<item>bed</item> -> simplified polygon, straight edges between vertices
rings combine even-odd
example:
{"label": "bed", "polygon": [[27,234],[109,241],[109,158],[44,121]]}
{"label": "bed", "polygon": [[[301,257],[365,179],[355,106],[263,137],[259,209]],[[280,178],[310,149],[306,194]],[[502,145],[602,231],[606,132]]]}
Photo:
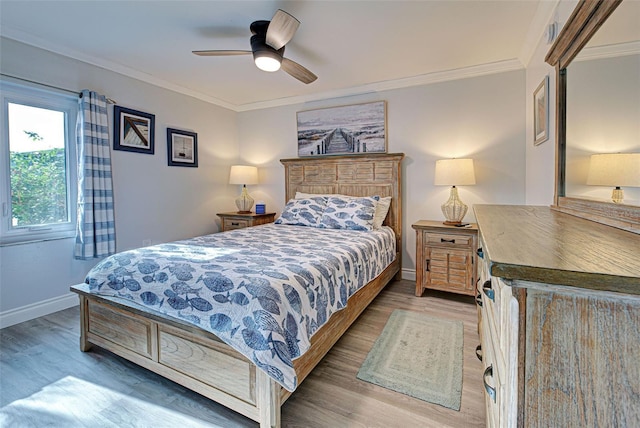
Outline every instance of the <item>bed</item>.
{"label": "bed", "polygon": [[[305,351],[289,361],[295,380],[274,377],[274,368],[266,369],[262,359],[228,345],[230,333],[236,331],[222,322],[211,323],[216,327],[224,326],[219,330],[205,329],[191,323],[187,319],[169,315],[141,304],[114,296],[95,294],[96,283],[80,284],[70,288],[79,295],[81,316],[80,349],[87,352],[94,345],[99,346],[207,397],[258,422],[261,427],[280,427],[280,407],[329,350],[389,281],[400,276],[402,244],[401,202],[401,164],[404,154],[369,154],[365,155],[290,159],[281,160],[285,170],[285,190],[287,202],[301,192],[310,194],[391,197],[391,204],[384,222],[385,228],[393,231],[389,239],[395,240],[395,257],[390,258],[391,263],[373,272],[374,278],[365,284],[346,286],[345,293],[350,295],[345,306],[332,296],[331,301],[335,309],[324,323],[313,331],[308,344],[299,344]],[[195,239],[235,239],[240,243],[247,231],[240,230]],[[255,227],[253,232],[265,236],[274,234],[275,224]],[[156,250],[149,250],[147,260],[154,260]],[[167,248],[182,251],[182,242]],[[192,304],[200,304],[198,298],[191,294]],[[181,298],[170,293],[162,298]],[[228,295],[218,294],[221,299],[231,299]],[[284,326],[286,321],[278,321],[279,325]],[[287,340],[287,344],[300,342]]]}

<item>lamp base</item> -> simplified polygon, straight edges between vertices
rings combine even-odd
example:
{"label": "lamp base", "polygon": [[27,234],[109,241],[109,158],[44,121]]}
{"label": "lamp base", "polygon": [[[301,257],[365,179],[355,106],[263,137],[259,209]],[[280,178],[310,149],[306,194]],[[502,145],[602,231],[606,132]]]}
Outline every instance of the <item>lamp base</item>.
{"label": "lamp base", "polygon": [[468,208],[459,198],[457,189],[454,185],[451,190],[449,199],[441,206],[442,211],[446,219],[444,223],[446,225],[457,225],[461,224],[462,220],[467,212]]}
{"label": "lamp base", "polygon": [[612,201],[615,203],[621,203],[623,202],[624,194],[623,190],[618,186],[612,191]]}
{"label": "lamp base", "polygon": [[254,204],[254,200],[248,193],[245,185],[240,196],[235,199],[235,203],[238,209],[238,213],[246,214],[251,213],[251,209]]}
{"label": "lamp base", "polygon": [[444,225],[457,226],[462,224],[462,222],[460,221],[448,221],[448,220],[443,222]]}

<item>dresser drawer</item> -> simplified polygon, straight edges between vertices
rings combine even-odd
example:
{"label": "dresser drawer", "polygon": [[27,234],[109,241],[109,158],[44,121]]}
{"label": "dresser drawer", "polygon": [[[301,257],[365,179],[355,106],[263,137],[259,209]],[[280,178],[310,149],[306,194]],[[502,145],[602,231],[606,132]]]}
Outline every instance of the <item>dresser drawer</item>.
{"label": "dresser drawer", "polygon": [[424,243],[427,245],[433,245],[444,246],[448,247],[469,249],[472,247],[474,239],[473,236],[456,234],[452,233],[442,233],[424,232]]}
{"label": "dresser drawer", "polygon": [[231,230],[245,228],[250,226],[250,221],[245,219],[233,219],[225,218],[223,227],[224,231]]}

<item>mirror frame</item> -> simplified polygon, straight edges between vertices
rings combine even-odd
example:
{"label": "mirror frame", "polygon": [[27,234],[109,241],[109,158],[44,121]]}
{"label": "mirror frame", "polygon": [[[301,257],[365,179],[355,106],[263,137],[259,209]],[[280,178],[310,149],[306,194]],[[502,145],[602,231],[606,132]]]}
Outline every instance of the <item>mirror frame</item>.
{"label": "mirror frame", "polygon": [[566,162],[566,149],[567,67],[586,44],[623,0],[581,0],[565,24],[545,58],[546,62],[556,68],[556,155],[554,204],[550,208],[566,213],[640,234],[640,207],[595,201],[576,197],[569,197],[565,196]]}

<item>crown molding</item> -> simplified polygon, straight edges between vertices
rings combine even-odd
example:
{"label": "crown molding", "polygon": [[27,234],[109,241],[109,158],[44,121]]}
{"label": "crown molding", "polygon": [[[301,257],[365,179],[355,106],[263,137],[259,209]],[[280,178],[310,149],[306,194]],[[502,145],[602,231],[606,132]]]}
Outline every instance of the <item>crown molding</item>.
{"label": "crown molding", "polygon": [[277,107],[294,104],[299,104],[328,99],[367,94],[389,90],[398,89],[481,76],[523,69],[523,64],[517,59],[513,59],[491,63],[425,74],[418,76],[379,82],[331,91],[325,91],[321,93],[308,95],[284,98],[262,102],[244,104],[236,106],[236,111],[240,112],[261,109]]}
{"label": "crown molding", "polygon": [[154,76],[120,64],[82,53],[72,49],[51,43],[44,39],[4,25],[0,34],[2,37],[61,55],[73,59],[93,65],[147,83],[176,92],[213,104],[232,110],[235,110],[237,106],[220,99],[204,95],[201,93],[167,81]]}
{"label": "crown molding", "polygon": [[633,41],[628,42],[602,46],[588,47],[584,47],[574,59],[575,62],[590,60],[624,56],[640,54],[640,41]]}
{"label": "crown molding", "polygon": [[249,103],[237,105],[158,78],[154,76],[126,66],[89,55],[51,43],[43,39],[10,27],[4,26],[0,35],[6,38],[83,62],[172,91],[185,95],[237,112],[242,112],[305,103],[327,99],[344,97],[424,85],[524,69],[523,63],[518,58],[491,63],[436,72],[406,78],[377,82],[365,85],[345,88],[313,94],[275,99],[261,102]]}

